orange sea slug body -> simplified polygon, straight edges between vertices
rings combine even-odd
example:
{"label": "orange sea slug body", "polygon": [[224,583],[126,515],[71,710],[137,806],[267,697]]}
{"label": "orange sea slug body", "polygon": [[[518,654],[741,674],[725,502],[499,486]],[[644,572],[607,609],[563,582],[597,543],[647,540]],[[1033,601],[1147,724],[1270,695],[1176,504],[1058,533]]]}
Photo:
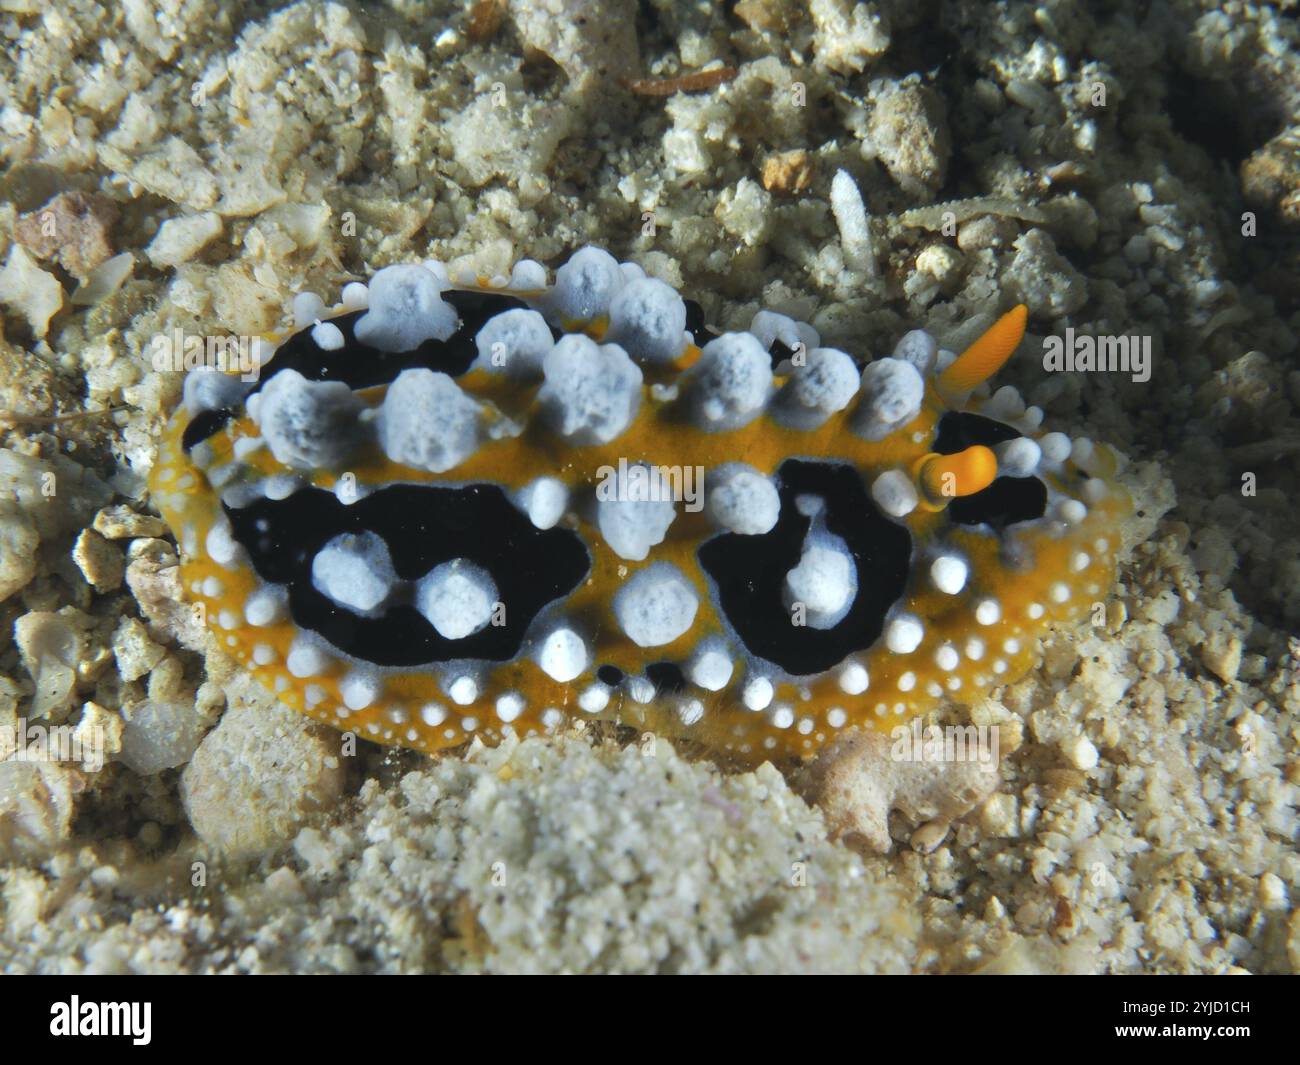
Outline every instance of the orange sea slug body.
{"label": "orange sea slug body", "polygon": [[294,709],[372,740],[427,750],[559,728],[571,717],[604,717],[693,740],[743,759],[806,755],[849,726],[892,728],[948,699],[968,702],[1025,672],[1048,625],[1078,618],[1109,591],[1126,497],[1114,482],[1114,453],[1040,428],[1041,414],[1007,387],[989,395],[982,383],[1010,357],[1025,331],[1024,307],[1013,309],[956,359],[919,330],[904,336],[892,356],[868,362],[821,344],[811,326],[761,311],[747,332],[712,334],[677,292],[590,247],[575,253],[550,286],[537,263],[519,263],[511,279],[454,286],[438,264],[389,267],[329,309],[305,296],[294,305],[299,327],[255,377],[195,370],[163,439],[151,488],[181,547],[183,584],[222,644]]}

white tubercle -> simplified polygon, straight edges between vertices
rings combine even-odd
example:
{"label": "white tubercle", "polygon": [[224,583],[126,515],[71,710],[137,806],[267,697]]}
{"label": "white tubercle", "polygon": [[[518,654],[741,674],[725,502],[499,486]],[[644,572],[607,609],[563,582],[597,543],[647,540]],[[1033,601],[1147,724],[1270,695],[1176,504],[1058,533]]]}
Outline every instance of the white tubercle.
{"label": "white tubercle", "polygon": [[705,509],[710,519],[718,528],[745,535],[759,535],[769,532],[777,523],[780,511],[780,497],[772,479],[751,466],[738,462],[726,463],[707,473],[705,480]]}
{"label": "white tubercle", "polygon": [[463,639],[485,628],[491,620],[498,598],[497,588],[489,572],[467,559],[457,558],[438,565],[416,583],[415,606],[445,640]]}
{"label": "white tubercle", "polygon": [[847,407],[858,390],[859,374],[853,359],[845,353],[836,349],[819,347],[806,352],[792,366],[789,379],[778,393],[773,405],[773,414],[783,424],[795,429],[810,430],[818,428],[836,413]]}
{"label": "white tubercle", "polygon": [[688,373],[683,385],[688,410],[696,425],[708,431],[729,431],[743,427],[762,413],[766,406],[772,386],[771,358],[751,333],[740,333],[725,333],[706,344],[699,359]]}
{"label": "white tubercle", "polygon": [[1031,439],[1023,436],[998,444],[994,449],[998,462],[998,475],[1019,478],[1032,476],[1038,467],[1042,454],[1040,445]]}
{"label": "white tubercle", "polygon": [[403,370],[389,387],[375,421],[378,441],[386,456],[393,462],[441,474],[457,466],[476,451],[482,439],[484,407],[464,391],[446,374],[421,367]]}
{"label": "white tubercle", "polygon": [[255,397],[259,402],[248,406],[277,461],[293,468],[308,470],[337,467],[352,453],[359,439],[358,418],[363,404],[346,384],[336,381],[311,381],[292,369],[285,369],[270,378]]}
{"label": "white tubercle", "polygon": [[589,662],[589,652],[583,639],[570,628],[563,627],[555,630],[545,637],[537,651],[536,660],[543,672],[553,679],[562,683],[573,680],[585,671]]}
{"label": "white tubercle", "polygon": [[868,441],[878,441],[915,419],[920,412],[924,391],[924,382],[917,370],[909,363],[893,358],[881,358],[869,364],[862,373],[860,399],[853,420],[853,430]]}
{"label": "white tubercle", "polygon": [[642,371],[619,345],[601,345],[585,335],[568,333],[555,344],[543,361],[544,382],[537,396],[538,407],[553,430],[575,445],[608,444],[623,433],[633,421],[639,408],[643,379]]}
{"label": "white tubercle", "polygon": [[624,276],[617,261],[605,250],[588,246],[576,251],[557,272],[554,286],[549,293],[546,304],[548,318],[555,323],[589,321],[608,314],[612,301],[624,284]]}
{"label": "white tubercle", "polygon": [[343,286],[340,296],[341,305],[347,311],[353,311],[367,309],[369,301],[369,290],[367,285],[361,282],[349,282]]}
{"label": "white tubercle", "polygon": [[316,590],[336,604],[357,613],[368,613],[380,607],[391,593],[398,579],[387,546],[382,538],[370,531],[357,534],[342,534],[329,540],[313,558],[311,570],[312,583]]}
{"label": "white tubercle", "polygon": [[887,626],[885,636],[887,649],[896,654],[908,654],[915,651],[924,637],[924,627],[920,619],[912,615],[903,614],[890,621]]}
{"label": "white tubercle", "polygon": [[756,712],[764,710],[770,705],[775,693],[773,683],[767,678],[760,675],[747,679],[742,694],[742,701],[749,710]]}
{"label": "white tubercle", "polygon": [[510,280],[510,288],[517,290],[540,290],[547,287],[547,271],[542,264],[534,260],[524,259],[516,263],[512,269]]}
{"label": "white tubercle", "polygon": [[297,636],[292,640],[286,659],[286,668],[291,675],[298,678],[314,677],[320,674],[327,668],[331,661],[330,657],[314,643],[302,636]]}
{"label": "white tubercle", "polygon": [[876,478],[871,487],[872,498],[888,516],[899,518],[910,514],[919,504],[919,496],[915,485],[911,478],[902,470],[887,470]]}
{"label": "white tubercle", "polygon": [[687,579],[676,566],[666,562],[657,562],[634,573],[615,594],[612,602],[613,612],[626,636],[640,647],[655,647],[670,643],[691,628],[698,608],[698,596]]}
{"label": "white tubercle", "polygon": [[563,481],[553,477],[543,476],[532,481],[517,492],[516,501],[535,527],[542,530],[553,528],[563,516],[568,507],[569,499],[569,490]]}
{"label": "white tubercle", "polygon": [[458,317],[455,308],[440,297],[445,286],[437,276],[422,264],[386,266],[375,274],[368,285],[368,312],[357,320],[354,331],[357,340],[382,351],[395,353],[412,351],[429,339],[446,340],[456,331]]}
{"label": "white tubercle", "polygon": [[382,688],[379,678],[373,674],[353,669],[339,681],[339,691],[345,705],[351,710],[362,710],[369,706],[378,698]]}
{"label": "white tubercle", "polygon": [[934,337],[926,331],[918,329],[905,333],[898,341],[892,353],[893,358],[909,363],[924,377],[933,370],[938,354],[938,344]]}
{"label": "white tubercle", "polygon": [[698,648],[685,669],[687,677],[695,684],[710,691],[720,691],[729,683],[734,669],[732,658],[725,645],[720,641],[706,641]]}
{"label": "white tubercle", "polygon": [[680,295],[664,282],[649,277],[641,277],[626,283],[612,300],[609,310],[609,328],[604,342],[619,344],[635,361],[647,363],[668,363],[678,358],[683,352],[686,321],[686,306]]}
{"label": "white tubercle", "polygon": [[841,690],[847,695],[860,695],[869,688],[869,675],[865,666],[856,662],[848,662],[841,670],[838,677],[838,683]]}
{"label": "white tubercle", "polygon": [[285,617],[287,604],[287,591],[282,585],[262,585],[248,595],[244,605],[245,620],[251,625],[261,627],[275,623]]}
{"label": "white tubercle", "polygon": [[957,595],[964,589],[969,572],[968,564],[959,557],[951,555],[941,555],[932,562],[930,572],[932,582],[937,589],[948,595]]}
{"label": "white tubercle", "polygon": [[508,692],[498,697],[495,703],[495,711],[499,719],[504,723],[511,723],[521,715],[526,705],[524,697],[519,692]]}
{"label": "white tubercle", "polygon": [[323,321],[316,324],[311,331],[312,339],[320,349],[327,351],[333,351],[342,349],[345,343],[345,338],[341,330],[333,322]]}
{"label": "white tubercle", "polygon": [[598,681],[585,689],[578,695],[577,701],[580,709],[589,714],[596,714],[605,709],[610,699],[609,689]]}
{"label": "white tubercle", "polygon": [[447,693],[454,703],[461,706],[471,705],[477,700],[479,692],[479,686],[475,678],[466,674],[453,677],[447,685]]}

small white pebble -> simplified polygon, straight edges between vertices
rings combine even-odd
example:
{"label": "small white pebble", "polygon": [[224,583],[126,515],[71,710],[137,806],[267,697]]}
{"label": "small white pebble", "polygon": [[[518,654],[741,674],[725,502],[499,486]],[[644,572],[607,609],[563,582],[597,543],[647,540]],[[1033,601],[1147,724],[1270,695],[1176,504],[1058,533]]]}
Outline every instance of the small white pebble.
{"label": "small white pebble", "polygon": [[1088,771],[1095,768],[1099,762],[1099,756],[1098,751],[1094,744],[1085,736],[1080,735],[1069,739],[1062,746],[1063,753],[1069,762],[1077,769],[1084,771]]}
{"label": "small white pebble", "polygon": [[351,282],[343,286],[339,300],[348,312],[368,308],[369,294],[368,286],[361,282]]}
{"label": "small white pebble", "polygon": [[830,192],[830,206],[839,231],[841,247],[846,265],[873,278],[877,272],[877,264],[865,205],[858,184],[846,170],[839,169],[833,177]]}
{"label": "small white pebble", "polygon": [[294,296],[292,302],[292,312],[295,329],[303,329],[310,325],[319,318],[325,307],[323,300],[320,296],[312,292],[302,292]]}

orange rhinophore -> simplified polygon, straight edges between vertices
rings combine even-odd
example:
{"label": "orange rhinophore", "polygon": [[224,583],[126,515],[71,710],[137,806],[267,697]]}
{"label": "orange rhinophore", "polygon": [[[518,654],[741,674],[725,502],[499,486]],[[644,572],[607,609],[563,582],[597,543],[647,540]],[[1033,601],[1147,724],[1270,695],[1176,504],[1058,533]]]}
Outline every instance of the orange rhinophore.
{"label": "orange rhinophore", "polygon": [[975,444],[960,452],[949,455],[927,454],[917,464],[918,483],[926,504],[941,509],[953,498],[975,495],[989,487],[997,477],[998,467],[995,453],[985,445]]}
{"label": "orange rhinophore", "polygon": [[946,369],[939,376],[939,385],[947,393],[968,391],[994,376],[1012,355],[1024,336],[1028,313],[1026,305],[1020,304],[1002,316]]}

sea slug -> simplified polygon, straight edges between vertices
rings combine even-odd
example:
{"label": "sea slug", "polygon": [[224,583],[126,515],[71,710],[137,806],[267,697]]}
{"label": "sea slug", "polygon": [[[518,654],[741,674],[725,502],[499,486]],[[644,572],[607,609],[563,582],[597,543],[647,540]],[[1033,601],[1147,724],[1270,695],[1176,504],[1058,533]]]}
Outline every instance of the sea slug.
{"label": "sea slug", "polygon": [[296,333],[271,339],[259,374],[191,371],[151,478],[153,497],[181,546],[183,587],[223,645],[294,709],[370,740],[432,751],[480,739],[557,730],[573,717],[598,717],[689,739],[742,760],[807,756],[848,727],[891,728],[952,699],[967,703],[1026,672],[1049,625],[1080,619],[1109,592],[1128,497],[1116,481],[1117,455],[1105,446],[1050,430],[1013,388],[985,384],[1022,341],[1027,313],[1015,306],[959,356],[919,329],[904,334],[888,358],[823,346],[810,325],[760,310],[747,331],[718,334],[706,327],[698,303],[591,246],[575,252],[550,284],[540,263],[521,261],[509,278],[451,278],[439,263],[388,266],[329,306],[308,293],[295,302]]}

